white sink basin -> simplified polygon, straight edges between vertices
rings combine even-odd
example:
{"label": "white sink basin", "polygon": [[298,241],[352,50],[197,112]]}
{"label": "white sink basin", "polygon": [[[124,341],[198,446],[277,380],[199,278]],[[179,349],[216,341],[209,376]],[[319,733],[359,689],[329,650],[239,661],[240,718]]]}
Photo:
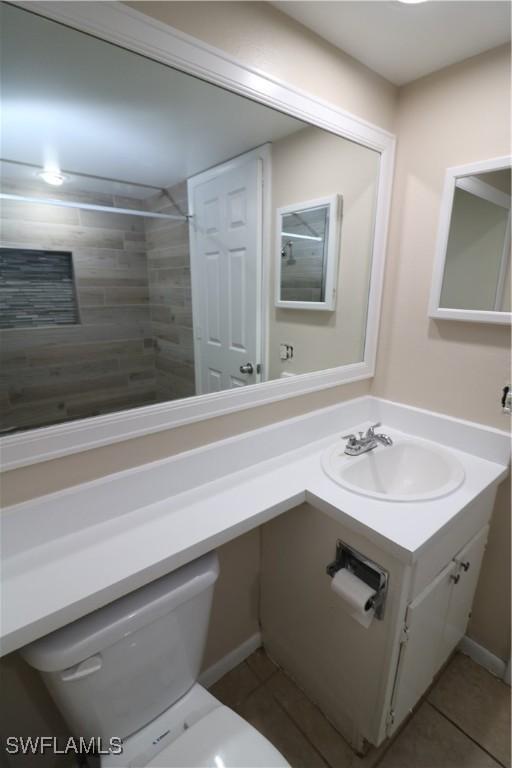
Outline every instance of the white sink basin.
{"label": "white sink basin", "polygon": [[322,465],[328,476],[338,484],[353,492],[370,497],[390,501],[415,501],[428,500],[448,495],[458,488],[464,480],[465,474],[462,466],[455,456],[443,448],[412,439],[397,439],[391,447],[379,446],[371,451],[356,457],[349,456],[344,453],[344,444],[340,443],[328,449],[322,456]]}

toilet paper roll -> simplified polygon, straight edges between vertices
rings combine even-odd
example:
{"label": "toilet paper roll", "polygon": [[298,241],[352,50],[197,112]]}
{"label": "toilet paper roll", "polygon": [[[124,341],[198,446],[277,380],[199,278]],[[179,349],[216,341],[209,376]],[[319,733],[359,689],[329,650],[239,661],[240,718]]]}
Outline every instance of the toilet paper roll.
{"label": "toilet paper roll", "polygon": [[331,582],[331,588],[341,599],[350,615],[360,624],[367,629],[373,620],[374,612],[372,605],[372,599],[377,592],[369,586],[350,571],[345,568],[337,571]]}

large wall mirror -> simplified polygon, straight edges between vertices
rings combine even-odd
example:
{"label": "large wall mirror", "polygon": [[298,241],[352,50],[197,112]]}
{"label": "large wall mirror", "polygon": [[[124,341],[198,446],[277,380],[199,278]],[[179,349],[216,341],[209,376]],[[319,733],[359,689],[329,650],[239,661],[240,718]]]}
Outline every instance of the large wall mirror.
{"label": "large wall mirror", "polygon": [[[0,284],[0,430],[3,436],[66,422],[222,392],[360,363],[365,359],[369,310],[381,160],[381,153],[146,57],[16,7],[4,5],[2,29],[2,118]],[[291,290],[292,278],[329,306],[326,312],[276,306],[276,260],[284,277],[283,290]],[[295,218],[283,213],[289,243],[275,253],[278,211],[296,211]],[[302,209],[302,202],[329,200],[324,208]]]}
{"label": "large wall mirror", "polygon": [[511,241],[511,159],[506,157],[479,163],[448,169],[446,177],[441,214],[437,256],[432,287],[430,315],[435,318],[500,323],[511,323],[511,279],[510,275]]}

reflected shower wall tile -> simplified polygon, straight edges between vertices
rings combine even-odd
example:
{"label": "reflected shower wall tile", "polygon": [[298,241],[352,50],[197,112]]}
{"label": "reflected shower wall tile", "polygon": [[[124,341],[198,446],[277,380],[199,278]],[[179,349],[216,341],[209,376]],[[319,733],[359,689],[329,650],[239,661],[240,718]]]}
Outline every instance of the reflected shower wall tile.
{"label": "reflected shower wall tile", "polygon": [[[148,403],[156,401],[156,372],[154,364],[155,351],[152,340],[149,347],[144,347],[144,340],[151,336],[145,230],[143,217],[132,217],[123,214],[52,207],[43,205],[4,209],[3,234],[12,244],[34,249],[71,251],[80,309],[80,324],[31,329],[32,333],[1,334],[2,360],[8,363],[2,370],[12,374],[0,410],[11,427],[37,426]],[[113,196],[74,192],[68,195],[59,190],[51,190],[51,197],[107,205],[113,205]],[[140,200],[125,200],[123,206],[140,208]]]}
{"label": "reflected shower wall tile", "polygon": [[105,304],[117,304],[132,305],[147,304],[149,300],[149,295],[148,288],[142,286],[138,287],[126,286],[105,288]]}
{"label": "reflected shower wall tile", "polygon": [[150,318],[149,306],[142,306],[134,304],[135,305],[93,307],[85,307],[81,312],[81,316],[84,323],[121,324],[128,322],[132,322],[135,320],[145,320]]}
{"label": "reflected shower wall tile", "polygon": [[124,246],[123,233],[99,229],[93,230],[78,226],[64,225],[55,226],[51,224],[6,220],[2,226],[2,240],[11,244],[16,243],[23,247],[40,248],[69,249],[79,246],[105,248],[122,250]]}

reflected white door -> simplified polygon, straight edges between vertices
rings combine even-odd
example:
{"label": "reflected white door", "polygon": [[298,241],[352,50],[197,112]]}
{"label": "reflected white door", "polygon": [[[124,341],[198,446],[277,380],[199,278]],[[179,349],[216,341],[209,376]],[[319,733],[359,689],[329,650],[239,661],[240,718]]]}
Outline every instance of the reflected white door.
{"label": "reflected white door", "polygon": [[188,190],[192,216],[190,227],[194,345],[197,395],[253,384],[260,380],[261,346],[261,254],[262,232],[262,161],[259,150],[255,150],[188,180]]}

